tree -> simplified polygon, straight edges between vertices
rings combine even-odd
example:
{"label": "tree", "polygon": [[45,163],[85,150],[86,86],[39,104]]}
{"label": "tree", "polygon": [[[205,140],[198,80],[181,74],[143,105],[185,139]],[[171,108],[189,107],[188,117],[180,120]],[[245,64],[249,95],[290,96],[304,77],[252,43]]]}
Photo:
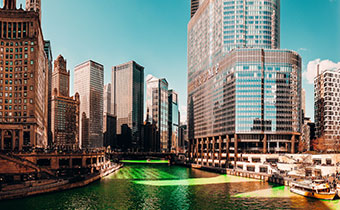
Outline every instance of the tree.
{"label": "tree", "polygon": [[298,150],[301,154],[302,153],[308,150],[308,143],[306,141],[302,140],[300,140],[298,146]]}
{"label": "tree", "polygon": [[313,150],[318,152],[323,153],[327,152],[328,148],[329,149],[326,143],[326,141],[324,137],[322,137],[324,136],[320,137],[316,139],[315,138],[312,142],[312,146]]}

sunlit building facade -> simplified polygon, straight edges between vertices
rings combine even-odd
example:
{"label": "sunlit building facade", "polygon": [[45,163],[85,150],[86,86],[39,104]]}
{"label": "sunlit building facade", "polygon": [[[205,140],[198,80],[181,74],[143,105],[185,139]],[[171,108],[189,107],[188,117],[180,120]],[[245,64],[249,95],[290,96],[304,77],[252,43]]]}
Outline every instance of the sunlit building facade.
{"label": "sunlit building facade", "polygon": [[103,65],[100,64],[91,60],[90,60],[76,66],[74,72],[74,91],[79,93],[80,99],[80,117],[81,115],[80,124],[80,134],[81,144],[82,148],[90,148],[90,149],[103,147],[103,105],[104,69]]}
{"label": "sunlit building facade", "polygon": [[171,149],[171,142],[169,142],[169,128],[168,124],[169,120],[169,112],[168,89],[168,83],[165,78],[159,79],[149,74],[147,78],[146,77],[147,95],[146,104],[149,116],[147,118],[151,124],[155,124],[156,125],[159,138],[160,151],[165,152],[169,152]]}
{"label": "sunlit building facade", "polygon": [[168,97],[169,101],[168,103],[169,109],[168,113],[169,133],[169,139],[170,147],[172,152],[178,152],[179,150],[180,145],[179,140],[179,129],[180,117],[179,113],[178,94],[173,90],[169,90],[168,93]]}
{"label": "sunlit building facade", "polygon": [[[190,142],[190,153],[192,160],[201,165],[215,167],[226,167],[231,160],[236,160],[237,153],[295,152],[297,143],[300,136],[302,119],[301,110],[301,57],[295,52],[288,50],[280,50],[280,0],[255,0],[243,1],[221,0],[204,0],[188,24],[188,134]],[[233,153],[233,157],[229,157],[229,153]]]}
{"label": "sunlit building facade", "polygon": [[322,136],[325,140],[325,146],[327,150],[336,151],[340,151],[340,100],[339,102],[340,94],[340,69],[329,69],[324,71],[320,73],[318,68],[318,74],[314,80],[314,93],[315,113],[316,137],[320,138]]}
{"label": "sunlit building facade", "polygon": [[52,146],[55,148],[69,150],[74,150],[79,149],[79,126],[80,118],[79,107],[80,103],[79,99],[79,95],[77,92],[74,97],[69,97],[69,85],[70,71],[67,71],[67,64],[65,60],[60,54],[54,62],[54,69],[52,77],[52,86],[53,92],[51,100],[51,119],[52,141]]}
{"label": "sunlit building facade", "polygon": [[48,59],[44,50],[44,41],[38,12],[32,11],[26,11],[22,9],[16,9],[16,0],[4,0],[3,8],[0,11],[0,141],[0,146],[1,150],[24,150],[34,147],[47,148],[48,104]]}

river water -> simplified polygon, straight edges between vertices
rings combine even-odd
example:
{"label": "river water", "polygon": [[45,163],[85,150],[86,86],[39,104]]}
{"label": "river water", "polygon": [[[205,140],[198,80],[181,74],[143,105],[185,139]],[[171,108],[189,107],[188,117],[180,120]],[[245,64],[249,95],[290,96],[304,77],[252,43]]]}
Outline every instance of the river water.
{"label": "river water", "polygon": [[309,199],[290,193],[287,187],[273,185],[256,180],[218,174],[195,169],[191,169],[179,166],[169,166],[166,164],[126,164],[122,169],[107,177],[86,187],[61,192],[53,193],[20,199],[0,202],[0,210],[41,210],[49,209],[68,210],[97,210],[106,209],[129,210],[140,209],[151,210],[156,209],[173,210],[190,210],[251,209],[307,209],[311,210],[318,209],[340,209],[340,204],[339,200],[331,201],[322,201],[313,199]]}

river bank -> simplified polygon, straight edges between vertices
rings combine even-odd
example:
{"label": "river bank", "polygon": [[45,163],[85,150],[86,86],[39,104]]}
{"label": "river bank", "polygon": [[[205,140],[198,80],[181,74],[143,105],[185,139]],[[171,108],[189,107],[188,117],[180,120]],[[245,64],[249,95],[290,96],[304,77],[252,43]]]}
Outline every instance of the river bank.
{"label": "river bank", "polygon": [[1,188],[0,195],[0,200],[15,199],[36,195],[54,192],[67,190],[75,188],[83,187],[100,179],[120,169],[124,165],[120,164],[112,164],[111,167],[102,170],[98,173],[89,175],[87,176],[75,177],[68,179],[43,180],[35,181],[31,181],[15,185],[6,186]]}

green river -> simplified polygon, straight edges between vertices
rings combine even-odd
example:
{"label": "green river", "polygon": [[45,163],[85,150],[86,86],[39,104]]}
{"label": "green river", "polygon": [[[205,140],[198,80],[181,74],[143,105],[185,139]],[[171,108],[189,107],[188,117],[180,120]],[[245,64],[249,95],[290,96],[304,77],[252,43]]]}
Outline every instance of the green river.
{"label": "green river", "polygon": [[151,210],[156,209],[173,210],[191,210],[250,209],[340,209],[340,200],[330,201],[323,201],[305,198],[291,193],[287,187],[273,185],[256,180],[224,175],[178,166],[170,166],[160,163],[149,163],[141,162],[139,163],[126,163],[122,169],[107,177],[86,187],[66,191],[35,196],[22,199],[5,201],[0,201],[0,210],[52,210],[56,209],[61,210],[98,210],[105,209],[129,210],[140,209]]}

